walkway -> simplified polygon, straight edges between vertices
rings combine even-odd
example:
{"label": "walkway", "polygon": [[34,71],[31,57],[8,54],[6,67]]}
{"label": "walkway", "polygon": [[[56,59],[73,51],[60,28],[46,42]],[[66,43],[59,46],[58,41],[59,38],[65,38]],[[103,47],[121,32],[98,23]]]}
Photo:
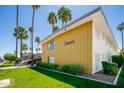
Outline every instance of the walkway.
{"label": "walkway", "polygon": [[4,67],[0,67],[0,70],[10,69],[19,68],[24,68],[31,67],[35,67],[37,65],[31,66],[32,65],[28,65],[26,66],[16,66]]}

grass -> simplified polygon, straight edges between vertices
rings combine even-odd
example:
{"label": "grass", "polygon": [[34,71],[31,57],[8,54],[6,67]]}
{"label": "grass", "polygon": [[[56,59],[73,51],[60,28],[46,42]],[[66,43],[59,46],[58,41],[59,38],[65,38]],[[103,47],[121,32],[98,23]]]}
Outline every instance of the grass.
{"label": "grass", "polygon": [[123,64],[122,70],[118,79],[117,86],[117,87],[122,88],[124,88],[124,66]]}
{"label": "grass", "polygon": [[75,87],[80,88],[104,88],[115,87],[110,85],[97,82],[85,79],[83,79],[79,78],[66,75],[61,74],[54,72],[44,70],[36,67],[31,67],[33,68],[22,68],[14,69],[4,70],[0,70],[0,80],[3,79],[7,79],[7,78],[11,79],[11,85],[7,87],[11,87],[28,88],[71,88]]}
{"label": "grass", "polygon": [[1,65],[0,66],[0,67],[4,67],[13,66],[16,64],[13,62],[6,62]]}

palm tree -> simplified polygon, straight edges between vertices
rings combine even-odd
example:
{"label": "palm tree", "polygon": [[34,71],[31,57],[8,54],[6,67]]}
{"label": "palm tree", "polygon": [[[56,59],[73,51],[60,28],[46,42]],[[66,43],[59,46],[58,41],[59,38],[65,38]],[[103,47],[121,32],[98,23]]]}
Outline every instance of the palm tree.
{"label": "palm tree", "polygon": [[53,33],[57,31],[58,29],[59,31],[59,27],[57,26],[56,25],[53,29]]}
{"label": "palm tree", "polygon": [[[18,38],[19,40],[20,38],[20,58],[22,58],[22,48],[23,40],[29,39],[28,38],[28,32],[26,31],[25,30],[23,27],[18,27],[18,31],[17,29],[15,29],[14,36]],[[18,36],[16,36],[17,34],[18,32]]]}
{"label": "palm tree", "polygon": [[31,47],[32,51],[31,52],[32,56],[32,60],[31,65],[33,66],[34,65],[33,56],[33,39],[34,27],[34,23],[35,11],[37,9],[41,6],[39,5],[32,5],[33,12],[32,17],[32,28],[31,39],[32,37]]}
{"label": "palm tree", "polygon": [[58,17],[62,24],[62,27],[67,25],[67,21],[68,22],[72,20],[72,16],[71,11],[69,8],[65,8],[63,5],[58,11]]}
{"label": "palm tree", "polygon": [[123,35],[124,27],[124,23],[123,22],[119,24],[118,23],[117,30],[121,32],[122,42],[122,50],[123,48]]}
{"label": "palm tree", "polygon": [[32,37],[31,39],[32,35],[32,27],[29,27],[30,37],[30,48],[29,49],[31,54],[32,49],[31,48],[32,44],[31,46],[32,42],[31,44],[32,40]]}
{"label": "palm tree", "polygon": [[[18,23],[19,11],[19,6],[17,4],[16,9],[17,7],[16,14],[16,27],[18,30]],[[15,53],[16,55],[16,59],[18,56],[18,37],[16,37],[16,49]],[[18,32],[17,30],[16,36],[18,36]]]}
{"label": "palm tree", "polygon": [[40,38],[39,37],[35,37],[35,41],[37,44],[37,49],[36,47],[37,54],[39,50]]}
{"label": "palm tree", "polygon": [[27,44],[22,44],[22,52],[23,50],[25,54],[28,48]]}
{"label": "palm tree", "polygon": [[48,19],[47,19],[50,25],[52,25],[52,32],[54,32],[54,26],[56,22],[57,24],[57,17],[55,13],[56,12],[50,12],[48,15]]}

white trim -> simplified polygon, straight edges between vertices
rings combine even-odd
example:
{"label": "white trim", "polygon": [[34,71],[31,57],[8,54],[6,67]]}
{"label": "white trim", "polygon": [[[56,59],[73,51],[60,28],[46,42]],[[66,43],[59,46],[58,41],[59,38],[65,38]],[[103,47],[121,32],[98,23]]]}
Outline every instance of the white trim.
{"label": "white trim", "polygon": [[118,72],[116,77],[113,83],[113,85],[116,85],[121,72],[122,68],[123,67],[121,67]]}

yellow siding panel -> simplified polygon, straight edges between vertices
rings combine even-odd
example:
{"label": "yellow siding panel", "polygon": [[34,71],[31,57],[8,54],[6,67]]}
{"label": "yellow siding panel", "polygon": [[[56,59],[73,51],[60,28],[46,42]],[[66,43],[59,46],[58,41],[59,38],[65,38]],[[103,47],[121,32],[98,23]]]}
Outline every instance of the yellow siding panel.
{"label": "yellow siding panel", "polygon": [[[42,53],[42,57],[43,61],[47,62],[48,60],[48,56],[54,56],[55,58],[55,63],[60,65],[69,64],[78,64],[82,66],[84,70],[84,73],[90,73],[88,74],[92,73],[92,21],[88,22],[82,25],[71,30],[66,32],[63,34],[58,36],[53,39],[51,39],[55,41],[55,49],[51,50],[47,50],[47,46],[50,41],[43,44],[42,47],[43,52]],[[64,45],[66,40],[66,42],[72,41],[73,39],[74,41],[74,43],[66,45]]]}

